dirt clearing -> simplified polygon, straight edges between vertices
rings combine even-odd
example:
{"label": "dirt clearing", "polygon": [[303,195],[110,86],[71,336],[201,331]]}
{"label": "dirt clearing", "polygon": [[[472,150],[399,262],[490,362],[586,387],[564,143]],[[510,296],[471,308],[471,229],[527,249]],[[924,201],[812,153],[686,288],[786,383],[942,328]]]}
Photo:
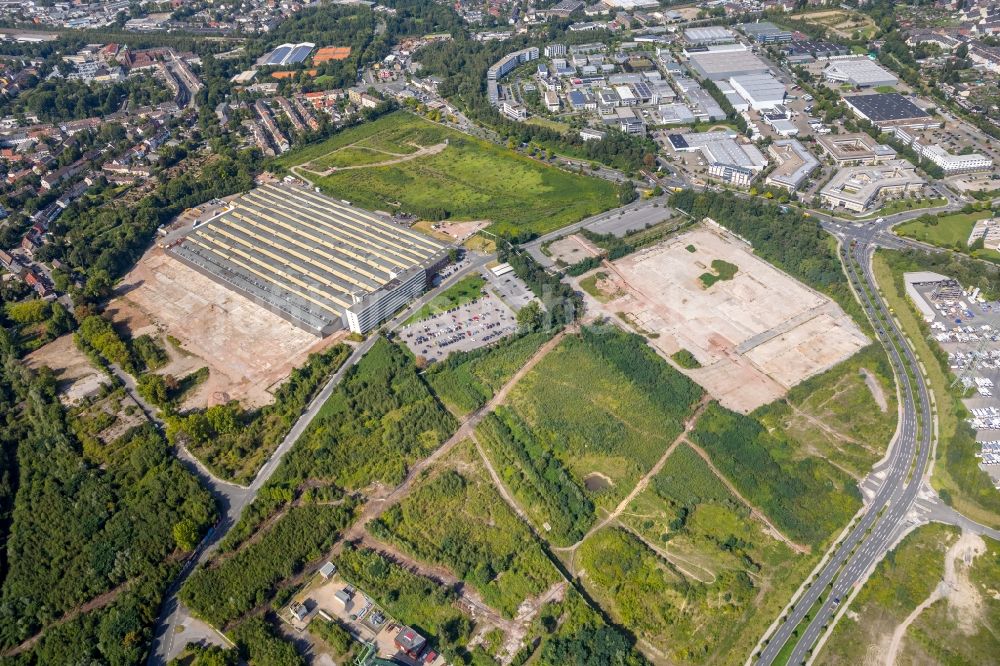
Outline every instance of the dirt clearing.
{"label": "dirt clearing", "polygon": [[974,636],[979,629],[983,618],[984,609],[981,595],[969,578],[969,570],[976,558],[986,552],[986,544],[980,536],[964,529],[960,538],[950,547],[945,555],[943,580],[937,585],[927,599],[917,606],[895,629],[890,640],[885,661],[886,666],[893,666],[896,662],[906,631],[924,610],[940,599],[946,598],[949,610],[955,620],[960,631],[967,636]]}
{"label": "dirt clearing", "polygon": [[[675,237],[666,242],[613,263],[609,279],[597,286],[612,298],[601,307],[631,323],[637,330],[651,334],[651,343],[667,356],[683,348],[689,350],[703,367],[684,371],[727,407],[745,413],[784,395],[790,387],[847,359],[868,343],[866,336],[834,302],[755,256],[749,246],[720,230],[703,226]],[[735,274],[706,287],[701,278],[717,259],[737,267]]]}
{"label": "dirt clearing", "polygon": [[554,261],[571,265],[593,256],[598,256],[601,252],[598,248],[594,247],[591,243],[578,234],[574,234],[565,238],[554,241],[546,248],[548,252]]}
{"label": "dirt clearing", "polygon": [[310,353],[321,351],[341,339],[344,335],[338,334],[320,339],[294,326],[283,319],[166,255],[160,247],[153,247],[118,286],[117,296],[109,305],[108,310],[116,324],[126,326],[133,335],[148,334],[163,339],[169,335],[177,339],[186,353],[183,358],[172,350],[169,371],[180,376],[203,366],[209,367],[209,378],[197,393],[199,405],[189,403],[185,406],[206,406],[234,399],[251,408],[272,402],[274,389],[287,377],[293,368],[302,365]]}
{"label": "dirt clearing", "polygon": [[76,347],[72,335],[64,335],[33,352],[25,358],[28,368],[36,369],[42,366],[46,366],[52,369],[58,382],[60,400],[66,405],[74,405],[84,398],[98,393],[102,385],[109,383],[107,376],[92,365],[87,357]]}

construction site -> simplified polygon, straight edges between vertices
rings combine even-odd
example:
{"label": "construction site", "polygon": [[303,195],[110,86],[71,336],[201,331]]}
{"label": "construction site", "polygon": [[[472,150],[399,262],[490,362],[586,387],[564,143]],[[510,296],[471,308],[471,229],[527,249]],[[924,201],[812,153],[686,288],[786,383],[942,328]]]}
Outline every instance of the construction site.
{"label": "construction site", "polygon": [[700,367],[683,370],[725,406],[745,414],[784,395],[790,388],[852,356],[870,342],[853,321],[836,303],[755,256],[751,247],[715,225],[708,223],[655,246],[599,268],[597,287],[604,296],[587,305],[624,320],[667,357],[685,349],[692,354]]}
{"label": "construction site", "polygon": [[169,256],[315,336],[324,336],[346,326],[361,334],[368,331],[424,290],[428,274],[447,261],[445,244],[379,214],[370,212],[297,185],[283,183],[264,185],[245,194],[208,219],[195,225],[189,234],[164,242]]}

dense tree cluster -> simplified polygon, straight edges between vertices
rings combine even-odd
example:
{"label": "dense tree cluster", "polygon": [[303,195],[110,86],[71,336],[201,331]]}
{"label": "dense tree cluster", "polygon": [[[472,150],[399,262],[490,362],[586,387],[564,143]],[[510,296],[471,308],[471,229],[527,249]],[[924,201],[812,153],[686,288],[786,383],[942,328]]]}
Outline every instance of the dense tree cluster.
{"label": "dense tree cluster", "polygon": [[512,409],[502,407],[487,415],[481,423],[478,433],[484,445],[490,449],[505,483],[510,487],[518,488],[525,498],[528,505],[545,507],[552,534],[561,541],[571,543],[581,538],[593,520],[594,506],[581,487],[571,476],[566,466],[553,452]]}
{"label": "dense tree cluster", "polygon": [[274,402],[259,409],[244,410],[236,400],[203,410],[197,409],[181,414],[170,414],[166,417],[168,438],[173,443],[182,443],[190,450],[216,475],[242,483],[252,479],[266,456],[276,448],[289,429],[323,385],[348,357],[351,348],[341,344],[309,357],[306,363],[293,371],[289,377],[276,391]]}
{"label": "dense tree cluster", "polygon": [[336,505],[314,504],[293,507],[255,541],[212,568],[200,568],[191,575],[179,592],[181,600],[199,616],[217,627],[221,627],[240,618],[246,613],[270,600],[278,583],[300,571],[305,564],[322,556],[332,544],[353,515],[353,502],[345,501]]}
{"label": "dense tree cluster", "polygon": [[550,274],[525,251],[514,251],[512,247],[503,240],[498,245],[500,260],[509,262],[517,276],[522,279],[542,303],[545,309],[543,328],[557,328],[572,322],[582,315],[583,309],[582,298],[568,285],[562,282],[559,276]]}
{"label": "dense tree cluster", "polygon": [[699,386],[664,362],[640,335],[621,333],[617,327],[585,327],[580,331],[584,342],[602,358],[607,364],[623,373],[645,395],[655,403],[664,418],[681,423],[704,392]]}
{"label": "dense tree cluster", "polygon": [[860,504],[860,494],[852,478],[830,465],[816,458],[799,458],[793,455],[796,445],[779,431],[769,432],[754,418],[738,414],[713,403],[702,415],[693,434],[693,439],[708,451],[716,463],[752,505],[759,507],[792,538],[817,545],[834,533],[838,526],[845,524]]}
{"label": "dense tree cluster", "polygon": [[74,434],[74,425],[56,396],[56,383],[50,371],[31,372],[11,358],[12,345],[3,344],[5,359],[0,377],[0,401],[5,401],[0,432],[4,452],[0,502],[6,538],[6,566],[0,591],[0,645],[8,647],[23,640],[79,606],[107,592],[107,601],[72,621],[46,631],[38,645],[24,657],[24,664],[68,663],[89,657],[110,663],[135,664],[141,661],[164,587],[177,568],[177,555],[191,546],[175,542],[175,526],[184,523],[199,537],[214,519],[216,513],[210,496],[170,453],[162,436],[150,425],[139,427],[104,445],[99,459],[90,457]]}
{"label": "dense tree cluster", "polygon": [[60,259],[74,275],[82,280],[83,286],[80,295],[85,298],[100,299],[109,295],[114,280],[129,270],[151,242],[158,226],[168,221],[185,209],[212,199],[251,189],[259,166],[259,152],[255,150],[239,152],[231,152],[211,158],[200,171],[186,172],[159,185],[154,192],[130,207],[101,205],[84,197],[71,204],[52,226],[54,240],[49,249],[49,259]]}
{"label": "dense tree cluster", "polygon": [[172,99],[170,91],[151,77],[130,77],[111,84],[89,84],[78,80],[53,78],[40,82],[30,89],[13,98],[0,98],[0,115],[13,115],[36,116],[40,121],[56,123],[97,116],[101,117],[121,110],[124,103],[133,106],[157,104]]}

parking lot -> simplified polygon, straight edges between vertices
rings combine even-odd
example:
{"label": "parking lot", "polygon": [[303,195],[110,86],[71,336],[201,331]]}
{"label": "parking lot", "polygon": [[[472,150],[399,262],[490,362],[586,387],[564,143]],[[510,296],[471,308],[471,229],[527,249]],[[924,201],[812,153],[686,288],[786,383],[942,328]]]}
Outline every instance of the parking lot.
{"label": "parking lot", "polygon": [[948,355],[950,368],[963,384],[967,396],[963,401],[970,414],[968,422],[976,431],[981,450],[976,455],[981,458],[981,467],[1000,485],[1000,454],[996,442],[1000,437],[1000,397],[995,387],[1000,383],[1000,302],[981,301],[962,289],[960,285],[942,283],[934,285],[916,285],[915,289],[934,312],[933,320],[929,322],[931,331],[930,335]]}
{"label": "parking lot", "polygon": [[526,284],[512,272],[497,277],[492,270],[487,270],[484,274],[488,281],[490,289],[500,296],[504,303],[516,312],[536,298]]}
{"label": "parking lot", "polygon": [[517,328],[515,313],[504,301],[488,290],[485,295],[472,302],[445,311],[401,329],[399,336],[416,356],[421,356],[429,362],[441,360],[456,351],[468,351],[487,345],[515,332]]}

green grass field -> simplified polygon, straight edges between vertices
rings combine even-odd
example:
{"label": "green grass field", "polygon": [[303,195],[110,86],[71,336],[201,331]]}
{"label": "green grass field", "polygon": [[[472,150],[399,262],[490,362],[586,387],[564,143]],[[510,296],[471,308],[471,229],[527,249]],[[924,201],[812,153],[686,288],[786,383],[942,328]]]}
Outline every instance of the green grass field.
{"label": "green grass field", "polygon": [[467,442],[442,462],[441,469],[423,478],[404,501],[388,510],[370,527],[373,534],[394,544],[421,560],[445,566],[480,592],[486,603],[511,619],[526,598],[538,596],[558,580],[558,574],[526,527],[504,501],[494,487],[471,443]]}
{"label": "green grass field", "polygon": [[[621,520],[630,533],[626,538],[605,536],[581,547],[580,555],[590,554],[591,560],[578,561],[587,573],[587,586],[599,600],[611,599],[608,607],[613,617],[643,638],[665,650],[670,663],[734,663],[745,658],[768,623],[774,618],[817,556],[801,556],[767,534],[757,521],[750,519],[750,510],[733,496],[694,450],[683,444],[673,452],[653,483],[629,505]],[[622,559],[628,569],[621,583],[588,573],[603,555],[597,552],[605,539],[620,544],[611,550],[611,558],[621,548],[634,553],[647,553],[644,558],[670,570],[671,576],[660,589],[650,589],[645,593],[652,610],[635,607],[628,598],[621,598],[630,578],[643,575],[641,568],[628,567],[632,557]],[[684,603],[675,606],[679,594]]]}
{"label": "green grass field", "polygon": [[[610,478],[613,486],[592,496],[599,505],[612,505],[620,500],[644,472],[652,466],[681,430],[681,421],[696,391],[678,396],[680,409],[671,414],[664,413],[641,386],[632,381],[628,374],[610,366],[588,342],[576,337],[569,337],[540,362],[510,393],[509,405],[531,430],[559,456],[579,483],[590,473],[597,472]],[[665,374],[678,374],[656,356],[648,361],[661,366]]]}
{"label": "green grass field", "polygon": [[537,350],[552,334],[545,331],[502,340],[493,346],[466,353],[454,353],[441,363],[433,364],[425,374],[426,380],[442,402],[456,415],[464,415],[484,405]]}
{"label": "green grass field", "polygon": [[[785,399],[762,408],[754,415],[768,428],[780,431],[807,447],[806,453],[823,457],[860,480],[884,454],[895,429],[897,413],[896,396],[892,373],[883,350],[878,345],[870,345],[847,361],[794,387]],[[885,400],[885,411],[880,407],[867,383],[866,372]]]}
{"label": "green grass field", "polygon": [[[346,130],[323,142],[290,153],[276,160],[274,165],[285,168],[312,163],[302,170],[327,194],[372,209],[409,212],[419,216],[492,221],[491,231],[498,233],[545,233],[618,205],[615,187],[606,181],[567,172],[487,142],[463,134],[402,111]],[[310,175],[308,171],[321,172],[331,167],[361,166],[394,158],[386,153],[411,154],[421,147],[427,147],[448,142],[443,151],[390,165],[337,171],[325,176]]]}
{"label": "green grass field", "polygon": [[517,384],[508,397],[508,404],[482,422],[478,435],[508,487],[535,523],[555,545],[567,545],[580,538],[595,518],[595,506],[610,507],[619,502],[665,450],[682,429],[682,422],[701,393],[700,389],[658,357],[638,336],[629,336],[611,328],[585,329],[582,337],[568,336]]}
{"label": "green grass field", "polygon": [[991,211],[979,211],[972,213],[958,213],[937,218],[935,224],[929,224],[920,218],[900,225],[895,229],[897,234],[942,247],[952,248],[965,246],[976,221],[991,216]]}
{"label": "green grass field", "polygon": [[729,262],[718,259],[714,259],[711,264],[712,272],[707,272],[700,275],[699,279],[706,289],[710,287],[717,282],[731,280],[738,271],[738,266]]}
{"label": "green grass field", "polygon": [[429,318],[437,314],[473,301],[482,295],[482,290],[486,283],[485,279],[478,274],[466,277],[442,292],[419,310],[406,321],[404,325],[409,325]]}
{"label": "green grass field", "polygon": [[995,661],[1000,652],[1000,600],[996,592],[997,582],[1000,578],[1000,543],[985,538],[987,550],[975,559],[968,573],[970,583],[977,592],[982,605],[978,613],[973,613],[969,619],[969,634],[958,620],[959,615],[947,602],[937,602],[925,610],[917,619],[907,632],[903,649],[900,654],[900,663],[984,664]]}
{"label": "green grass field", "polygon": [[781,430],[770,430],[754,417],[734,413],[713,402],[700,419],[691,438],[707,451],[715,464],[732,482],[744,497],[771,518],[780,529],[793,540],[814,545],[823,544],[855,513],[860,504],[860,494],[853,478],[845,472],[823,459]]}
{"label": "green grass field", "polygon": [[945,205],[948,200],[941,198],[936,198],[932,199],[924,199],[919,201],[912,199],[900,199],[892,201],[875,212],[862,216],[855,217],[854,219],[861,219],[865,220],[888,216],[899,212],[929,208]]}

